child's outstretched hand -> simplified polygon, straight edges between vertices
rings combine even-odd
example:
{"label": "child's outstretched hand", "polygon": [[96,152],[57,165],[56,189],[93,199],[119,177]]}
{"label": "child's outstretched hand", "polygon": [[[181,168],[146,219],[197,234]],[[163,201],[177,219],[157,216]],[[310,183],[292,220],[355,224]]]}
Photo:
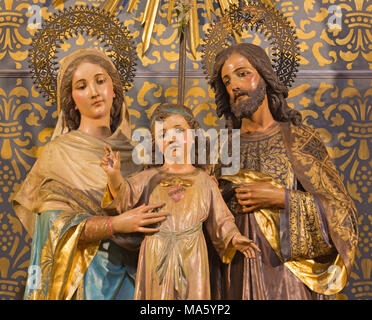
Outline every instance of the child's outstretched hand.
{"label": "child's outstretched hand", "polygon": [[253,241],[246,237],[240,234],[236,234],[233,238],[232,241],[232,245],[236,248],[234,249],[238,250],[243,253],[246,258],[256,258],[255,251],[260,252],[262,252],[261,251]]}
{"label": "child's outstretched hand", "polygon": [[104,152],[104,156],[101,161],[101,166],[108,175],[113,175],[117,173],[118,171],[120,174],[120,153],[118,152],[117,151],[116,156],[109,145],[105,145],[107,146],[103,148]]}

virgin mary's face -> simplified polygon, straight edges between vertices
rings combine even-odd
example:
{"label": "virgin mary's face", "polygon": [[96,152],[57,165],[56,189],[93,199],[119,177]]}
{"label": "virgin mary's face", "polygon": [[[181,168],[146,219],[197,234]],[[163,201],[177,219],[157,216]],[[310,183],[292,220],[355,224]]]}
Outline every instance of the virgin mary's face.
{"label": "virgin mary's face", "polygon": [[76,107],[79,111],[81,115],[81,118],[87,117],[93,119],[99,119],[108,118],[108,122],[110,119],[110,112],[113,102],[114,95],[113,83],[111,78],[105,69],[99,65],[88,62],[82,62],[76,69],[72,79],[72,97],[75,103]]}

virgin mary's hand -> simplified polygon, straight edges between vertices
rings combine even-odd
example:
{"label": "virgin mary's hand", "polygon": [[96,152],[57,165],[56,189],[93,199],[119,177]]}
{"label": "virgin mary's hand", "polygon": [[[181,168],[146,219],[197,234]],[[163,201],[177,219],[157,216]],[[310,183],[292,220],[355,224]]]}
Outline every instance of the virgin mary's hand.
{"label": "virgin mary's hand", "polygon": [[114,234],[119,233],[130,233],[134,232],[151,233],[159,231],[159,229],[151,227],[152,228],[146,227],[146,226],[166,220],[168,213],[162,212],[152,212],[152,210],[162,207],[165,203],[159,203],[161,204],[147,205],[144,204],[140,206],[122,213],[112,218],[112,229]]}
{"label": "virgin mary's hand", "polygon": [[120,175],[120,166],[121,168],[120,161],[120,154],[118,151],[115,155],[114,153],[109,145],[106,145],[103,149],[104,153],[104,157],[101,160],[101,166],[107,174],[109,176],[114,176],[118,174]]}

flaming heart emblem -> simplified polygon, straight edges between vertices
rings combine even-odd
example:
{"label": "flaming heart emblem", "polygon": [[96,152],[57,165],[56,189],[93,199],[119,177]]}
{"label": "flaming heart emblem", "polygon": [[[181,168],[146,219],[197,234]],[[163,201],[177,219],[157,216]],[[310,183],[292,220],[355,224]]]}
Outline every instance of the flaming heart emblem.
{"label": "flaming heart emblem", "polygon": [[168,194],[171,199],[175,202],[177,202],[183,199],[186,190],[185,187],[189,187],[193,184],[193,180],[189,179],[185,179],[178,177],[172,177],[174,178],[167,179],[163,179],[160,183],[161,186],[168,188]]}

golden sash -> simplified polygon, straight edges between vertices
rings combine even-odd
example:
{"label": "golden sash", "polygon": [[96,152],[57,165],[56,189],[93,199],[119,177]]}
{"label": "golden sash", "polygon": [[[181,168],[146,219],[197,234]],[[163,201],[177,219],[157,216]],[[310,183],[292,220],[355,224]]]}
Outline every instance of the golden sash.
{"label": "golden sash", "polygon": [[[298,259],[285,262],[281,254],[280,243],[280,209],[260,209],[253,212],[255,218],[263,234],[277,255],[287,268],[299,279],[314,292],[327,295],[332,295],[342,290],[346,284],[347,280],[347,272],[344,264],[339,254],[332,256],[327,256],[320,262],[316,259]],[[240,170],[238,174],[229,176],[221,176],[218,180],[226,180],[236,184],[255,182],[268,182],[277,187],[284,188],[283,186],[270,177],[264,174],[250,170]]]}

